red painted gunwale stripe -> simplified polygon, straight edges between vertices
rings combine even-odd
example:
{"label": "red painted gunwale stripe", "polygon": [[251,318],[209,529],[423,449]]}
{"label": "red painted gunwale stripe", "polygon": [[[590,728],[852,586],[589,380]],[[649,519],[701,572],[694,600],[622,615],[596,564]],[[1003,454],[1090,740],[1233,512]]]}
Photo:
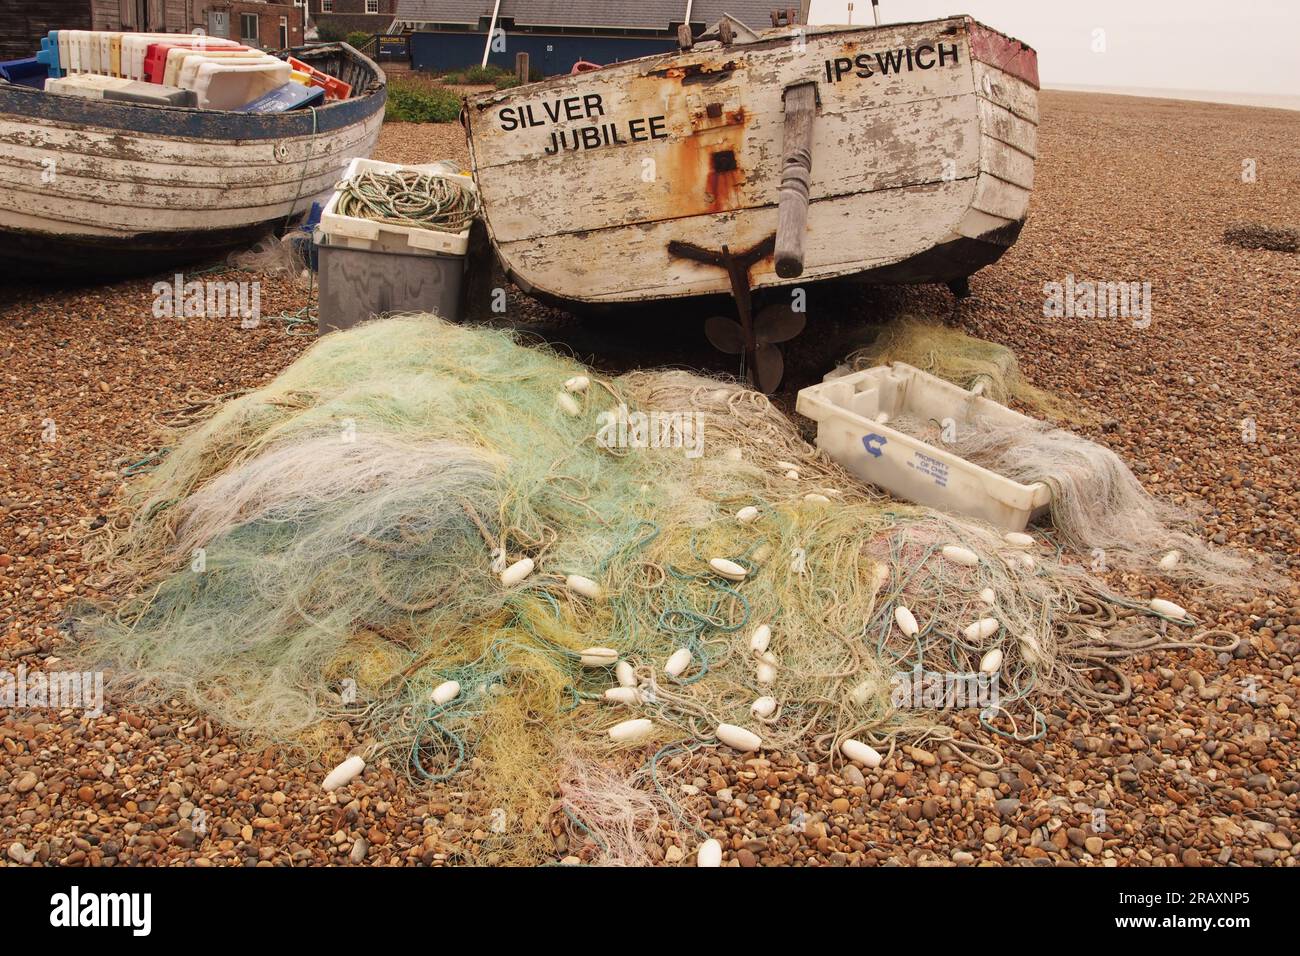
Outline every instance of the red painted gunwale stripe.
{"label": "red painted gunwale stripe", "polygon": [[1039,78],[1036,52],[1024,43],[989,29],[971,19],[968,23],[968,33],[972,57],[1022,80],[1032,86],[1035,90],[1039,90]]}

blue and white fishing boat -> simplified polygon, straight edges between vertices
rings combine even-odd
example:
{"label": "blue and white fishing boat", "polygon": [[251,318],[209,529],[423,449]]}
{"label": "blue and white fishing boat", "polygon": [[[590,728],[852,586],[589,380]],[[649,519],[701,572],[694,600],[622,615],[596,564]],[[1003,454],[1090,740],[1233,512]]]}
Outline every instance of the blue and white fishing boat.
{"label": "blue and white fishing boat", "polygon": [[378,138],[386,97],[386,77],[375,63],[345,43],[282,51],[274,56],[293,57],[352,86],[351,96],[316,107],[283,112],[260,113],[135,104],[54,94],[26,86],[0,82],[0,259],[7,274],[25,277],[63,275],[91,279],[150,273],[217,255],[255,240],[327,196],[352,158],[371,155]]}

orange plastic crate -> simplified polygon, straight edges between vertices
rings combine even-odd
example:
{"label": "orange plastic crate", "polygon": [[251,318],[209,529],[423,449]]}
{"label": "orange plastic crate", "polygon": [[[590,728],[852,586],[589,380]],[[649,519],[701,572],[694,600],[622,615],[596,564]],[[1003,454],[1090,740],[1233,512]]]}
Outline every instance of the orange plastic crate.
{"label": "orange plastic crate", "polygon": [[287,61],[294,70],[307,74],[311,79],[313,85],[321,87],[325,90],[327,99],[347,99],[351,93],[350,85],[293,57],[289,57]]}

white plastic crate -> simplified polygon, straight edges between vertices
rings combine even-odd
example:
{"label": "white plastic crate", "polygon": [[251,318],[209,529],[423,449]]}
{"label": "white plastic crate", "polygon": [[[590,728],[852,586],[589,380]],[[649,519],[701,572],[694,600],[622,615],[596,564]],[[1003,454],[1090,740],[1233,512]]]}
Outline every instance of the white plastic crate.
{"label": "white plastic crate", "polygon": [[292,70],[286,62],[269,57],[259,62],[204,60],[197,63],[192,59],[186,61],[178,86],[193,90],[197,98],[197,106],[202,109],[235,110],[268,92],[290,82]]}
{"label": "white plastic crate", "polygon": [[135,82],[127,79],[83,73],[78,73],[59,78],[46,78],[44,88],[47,93],[80,96],[85,98],[102,99],[105,89],[122,89],[130,86]]}
{"label": "white plastic crate", "polygon": [[82,30],[70,30],[68,34],[70,66],[70,72],[77,73],[95,73],[91,55],[90,32]]}
{"label": "white plastic crate", "polygon": [[835,377],[799,391],[796,411],[818,423],[816,444],[850,472],[900,498],[926,506],[979,518],[1004,531],[1019,531],[1048,510],[1052,492],[1042,481],[1025,485],[995,473],[941,448],[889,427],[888,421],[903,415],[923,421],[951,419],[957,429],[976,420],[1001,424],[1033,424],[1033,420],[997,403],[906,364],[895,363]]}
{"label": "white plastic crate", "polygon": [[[99,48],[101,72],[114,76],[120,75],[120,50],[121,34],[105,31],[96,31],[96,38]],[[117,52],[116,63],[113,55],[115,45]]]}
{"label": "white plastic crate", "polygon": [[[331,197],[322,213],[318,229],[334,246],[379,251],[403,252],[409,254],[434,253],[463,256],[468,249],[469,228],[458,234],[414,227],[400,226],[357,217],[341,215],[336,212],[340,196],[337,190]],[[347,179],[364,172],[394,172],[406,170],[445,176],[462,182],[472,189],[476,188],[472,176],[448,173],[445,164],[409,165],[392,164],[359,157],[351,161],[342,179]]]}
{"label": "white plastic crate", "polygon": [[[163,84],[173,86],[182,86],[182,77],[186,77],[191,85],[196,79],[199,62],[238,63],[254,63],[281,62],[259,50],[233,50],[211,49],[202,50],[190,48],[177,47],[169,50],[165,66]],[[188,65],[190,70],[184,69]]]}

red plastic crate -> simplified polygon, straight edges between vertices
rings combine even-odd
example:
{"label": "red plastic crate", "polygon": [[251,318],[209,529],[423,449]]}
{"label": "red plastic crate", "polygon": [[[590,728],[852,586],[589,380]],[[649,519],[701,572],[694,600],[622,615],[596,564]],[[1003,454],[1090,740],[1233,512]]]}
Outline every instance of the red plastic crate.
{"label": "red plastic crate", "polygon": [[350,85],[293,57],[289,57],[287,61],[294,70],[307,74],[311,78],[312,85],[321,87],[325,90],[327,99],[347,99],[352,91]]}
{"label": "red plastic crate", "polygon": [[149,83],[163,83],[168,53],[173,48],[192,49],[208,49],[226,51],[247,51],[249,47],[237,45],[221,46],[212,44],[206,37],[195,37],[191,39],[181,38],[150,44],[147,48],[144,63],[144,76]]}

